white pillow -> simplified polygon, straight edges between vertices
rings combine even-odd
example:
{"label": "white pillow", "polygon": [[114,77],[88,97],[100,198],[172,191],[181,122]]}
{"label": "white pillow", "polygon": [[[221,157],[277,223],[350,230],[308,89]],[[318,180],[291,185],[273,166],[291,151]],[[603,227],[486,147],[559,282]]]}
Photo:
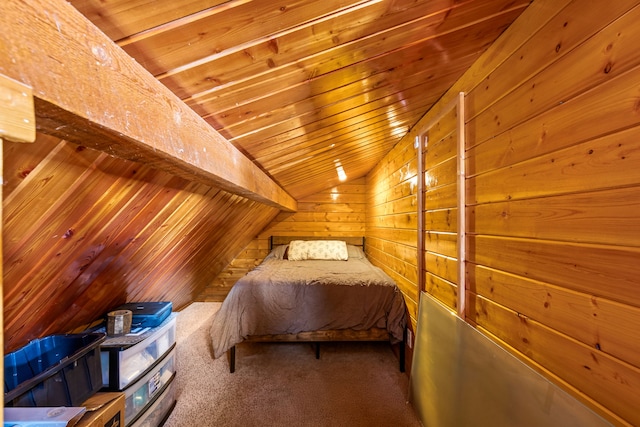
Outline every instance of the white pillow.
{"label": "white pillow", "polygon": [[289,242],[288,259],[293,261],[306,260],[348,260],[348,252],[346,242],[335,240],[315,240],[309,241],[296,240]]}

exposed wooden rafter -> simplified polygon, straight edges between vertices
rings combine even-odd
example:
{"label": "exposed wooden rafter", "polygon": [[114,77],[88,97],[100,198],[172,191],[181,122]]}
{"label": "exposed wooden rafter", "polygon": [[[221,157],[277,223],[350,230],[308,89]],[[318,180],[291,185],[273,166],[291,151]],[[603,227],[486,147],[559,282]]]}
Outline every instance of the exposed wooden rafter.
{"label": "exposed wooden rafter", "polygon": [[296,201],[266,174],[164,86],[160,83],[67,2],[59,0],[28,0],[20,2],[2,2],[0,20],[3,30],[0,36],[0,72],[33,88],[37,130],[120,157],[148,164],[191,180],[209,185],[288,211],[296,211]]}

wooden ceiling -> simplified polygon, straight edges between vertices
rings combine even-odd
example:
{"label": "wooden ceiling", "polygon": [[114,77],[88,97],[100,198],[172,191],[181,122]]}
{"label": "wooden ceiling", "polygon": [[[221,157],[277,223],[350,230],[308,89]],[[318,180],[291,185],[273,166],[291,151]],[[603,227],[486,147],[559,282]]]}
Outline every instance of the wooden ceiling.
{"label": "wooden ceiling", "polygon": [[364,176],[407,132],[478,57],[529,4],[529,0],[231,0],[71,0],[72,4],[108,36],[294,197],[299,199],[339,183],[337,168],[341,165],[349,180]]}

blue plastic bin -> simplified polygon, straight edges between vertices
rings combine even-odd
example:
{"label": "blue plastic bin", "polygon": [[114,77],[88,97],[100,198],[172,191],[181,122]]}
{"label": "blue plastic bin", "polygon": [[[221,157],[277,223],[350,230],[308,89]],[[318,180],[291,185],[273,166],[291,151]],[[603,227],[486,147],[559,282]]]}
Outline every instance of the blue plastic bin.
{"label": "blue plastic bin", "polygon": [[5,399],[5,406],[47,406],[51,407],[62,406],[79,406],[102,387],[100,345],[105,339],[105,335],[100,333],[53,335],[32,341],[21,349],[6,355],[4,359]]}
{"label": "blue plastic bin", "polygon": [[162,324],[172,312],[172,303],[163,301],[161,302],[132,302],[120,306],[115,310],[130,310],[132,313],[132,328],[143,327],[156,327]]}

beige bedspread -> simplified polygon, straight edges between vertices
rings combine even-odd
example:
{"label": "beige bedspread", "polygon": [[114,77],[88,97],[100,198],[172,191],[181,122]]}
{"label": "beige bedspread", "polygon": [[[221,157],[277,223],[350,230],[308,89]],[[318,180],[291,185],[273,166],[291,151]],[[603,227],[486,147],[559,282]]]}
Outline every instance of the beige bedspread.
{"label": "beige bedspread", "polygon": [[251,335],[281,334],[334,329],[346,329],[363,330],[375,327],[387,329],[394,343],[402,340],[405,323],[405,304],[401,293],[391,278],[380,269],[374,266],[365,258],[350,258],[346,261],[309,260],[293,261],[278,259],[268,256],[261,264],[235,284],[213,319],[211,334],[214,357],[218,358],[234,345]]}

